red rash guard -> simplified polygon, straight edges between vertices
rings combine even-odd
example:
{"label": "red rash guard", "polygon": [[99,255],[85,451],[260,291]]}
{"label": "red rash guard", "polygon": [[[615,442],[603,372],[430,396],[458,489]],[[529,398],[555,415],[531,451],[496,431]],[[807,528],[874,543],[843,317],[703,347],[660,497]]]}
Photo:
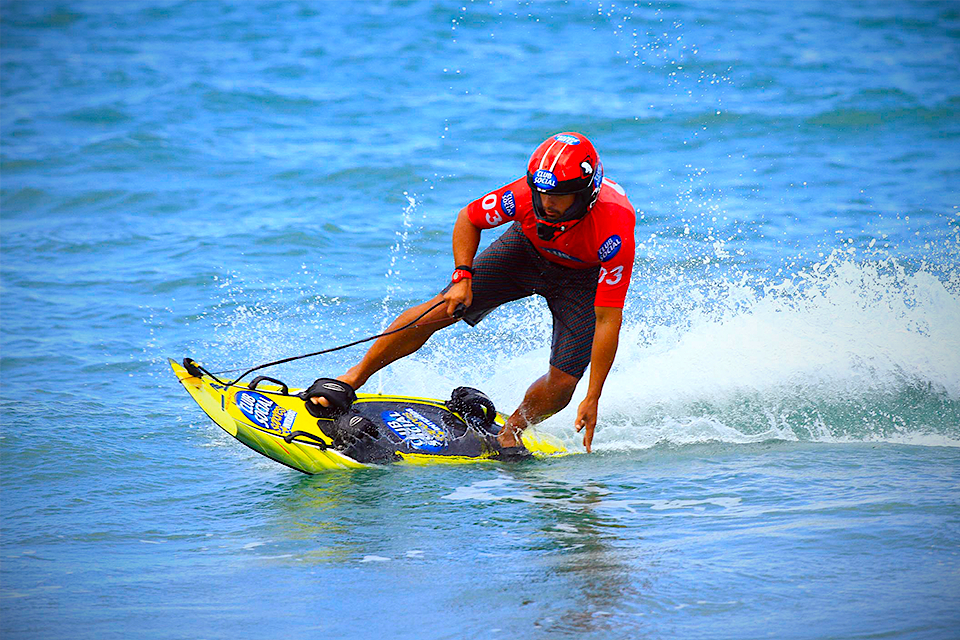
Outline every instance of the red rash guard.
{"label": "red rash guard", "polygon": [[537,234],[537,223],[530,189],[524,176],[513,182],[470,203],[467,208],[470,221],[479,228],[488,229],[513,221],[519,222],[526,237],[545,259],[564,266],[579,269],[600,265],[601,269],[594,306],[622,308],[630,282],[635,251],[634,227],[635,213],[622,187],[605,177],[597,201],[584,218],[578,221],[571,221],[566,231],[558,234],[550,241],[541,240]]}

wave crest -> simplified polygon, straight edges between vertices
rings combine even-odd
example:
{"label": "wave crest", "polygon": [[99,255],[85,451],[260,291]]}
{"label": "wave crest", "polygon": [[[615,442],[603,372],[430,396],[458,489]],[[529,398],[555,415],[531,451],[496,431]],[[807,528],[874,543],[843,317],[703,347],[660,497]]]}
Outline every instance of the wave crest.
{"label": "wave crest", "polygon": [[772,439],[827,441],[882,440],[960,445],[960,296],[955,272],[942,280],[925,266],[911,272],[897,260],[859,261],[835,251],[827,260],[778,283],[749,279],[677,283],[658,290],[659,301],[669,307],[690,307],[680,323],[649,326],[640,317],[625,328],[617,365],[604,390],[604,420],[616,433],[607,433],[614,446],[649,446],[664,441],[682,444],[714,440],[739,442]]}

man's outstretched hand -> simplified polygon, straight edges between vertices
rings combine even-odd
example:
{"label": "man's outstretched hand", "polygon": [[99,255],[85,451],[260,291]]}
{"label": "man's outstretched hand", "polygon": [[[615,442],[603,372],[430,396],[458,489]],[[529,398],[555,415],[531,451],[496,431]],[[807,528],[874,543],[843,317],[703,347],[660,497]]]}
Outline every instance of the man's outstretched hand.
{"label": "man's outstretched hand", "polygon": [[575,427],[577,432],[584,431],[583,440],[583,444],[588,454],[592,451],[592,442],[597,420],[598,404],[598,399],[592,399],[588,396],[579,405],[575,422]]}

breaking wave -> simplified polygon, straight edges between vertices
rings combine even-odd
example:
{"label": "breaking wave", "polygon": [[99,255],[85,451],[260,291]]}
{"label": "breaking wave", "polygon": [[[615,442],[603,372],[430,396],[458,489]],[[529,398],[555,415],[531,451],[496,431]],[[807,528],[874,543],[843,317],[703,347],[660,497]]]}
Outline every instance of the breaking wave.
{"label": "breaking wave", "polygon": [[664,442],[680,444],[710,441],[751,442],[773,439],[833,442],[878,441],[960,446],[960,279],[956,270],[939,276],[927,265],[911,271],[894,258],[862,262],[836,251],[828,259],[779,282],[760,280],[678,282],[658,292],[659,302],[671,305],[694,301],[682,321],[675,324],[649,324],[641,317],[631,319],[625,330],[615,370],[610,374],[602,402],[603,442],[612,447],[647,447]]}

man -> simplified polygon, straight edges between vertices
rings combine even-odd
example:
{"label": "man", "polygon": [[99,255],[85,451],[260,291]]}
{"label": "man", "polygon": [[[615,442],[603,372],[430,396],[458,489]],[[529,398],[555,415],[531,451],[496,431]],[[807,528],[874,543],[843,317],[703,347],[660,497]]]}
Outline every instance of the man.
{"label": "man", "polygon": [[[522,449],[519,432],[566,407],[588,364],[593,362],[586,397],[579,405],[575,420],[576,431],[584,431],[583,444],[590,453],[602,387],[615,358],[622,319],[622,309],[633,268],[635,212],[621,187],[603,176],[602,164],[591,142],[583,134],[567,132],[551,136],[538,147],[529,160],[526,176],[480,198],[460,211],[453,233],[453,254],[456,267],[449,285],[433,299],[403,312],[389,328],[403,327],[429,309],[419,325],[378,339],[359,363],[336,380],[320,379],[307,391],[307,402],[324,407],[336,406],[345,409],[356,397],[354,392],[381,368],[419,349],[434,332],[462,318],[472,327],[498,305],[537,293],[546,299],[554,319],[552,346],[548,372],[533,383],[498,435],[501,447],[510,452]],[[476,257],[482,230],[513,221],[513,226]]]}

